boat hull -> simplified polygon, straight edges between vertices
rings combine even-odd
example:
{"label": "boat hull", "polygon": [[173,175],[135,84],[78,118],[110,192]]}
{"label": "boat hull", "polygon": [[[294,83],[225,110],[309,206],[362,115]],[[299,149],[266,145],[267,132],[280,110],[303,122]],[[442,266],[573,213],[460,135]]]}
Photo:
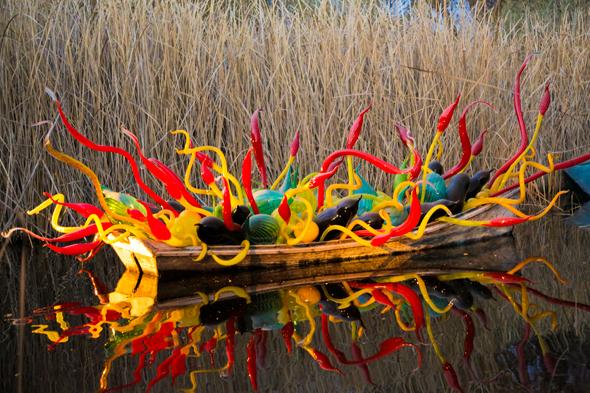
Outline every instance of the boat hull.
{"label": "boat hull", "polygon": [[[241,269],[228,271],[220,270],[205,273],[175,272],[162,272],[157,282],[157,303],[160,308],[190,305],[202,300],[200,296],[195,296],[195,287],[202,293],[213,294],[227,286],[243,288],[249,293],[260,293],[295,287],[337,282],[361,280],[404,274],[437,275],[435,274],[469,271],[507,271],[520,261],[513,236],[502,236],[474,243],[442,247],[415,252],[360,259],[349,261],[306,265],[305,268],[294,267],[259,269],[254,271]],[[231,296],[232,292],[224,292],[221,296]]]}
{"label": "boat hull", "polygon": [[[276,268],[331,263],[400,254],[439,247],[473,242],[510,233],[513,227],[472,227],[452,225],[444,222],[429,223],[423,238],[416,240],[405,237],[394,238],[381,247],[370,247],[362,245],[350,239],[308,243],[291,246],[277,244],[252,246],[245,258],[230,269]],[[232,258],[241,250],[241,246],[212,246],[203,260],[195,261],[201,252],[201,247],[176,248],[161,243],[129,237],[126,241],[110,244],[127,268],[132,270],[136,269],[145,274],[156,275],[160,272],[177,271],[209,272],[228,268],[215,262],[209,253],[213,253],[224,259]],[[487,205],[461,213],[457,218],[482,221],[508,215],[503,208],[493,205]]]}

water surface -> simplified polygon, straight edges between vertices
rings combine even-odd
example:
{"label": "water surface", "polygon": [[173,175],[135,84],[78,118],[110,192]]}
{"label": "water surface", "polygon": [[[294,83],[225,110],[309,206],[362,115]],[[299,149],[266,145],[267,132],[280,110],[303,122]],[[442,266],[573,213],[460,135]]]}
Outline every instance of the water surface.
{"label": "water surface", "polygon": [[[76,336],[54,346],[46,335],[32,333],[34,325],[45,324],[56,331],[60,321],[50,307],[59,304],[77,303],[82,306],[99,306],[102,298],[97,296],[88,276],[73,259],[56,256],[39,247],[30,248],[27,241],[9,245],[1,263],[2,313],[5,317],[1,327],[2,350],[0,355],[1,391],[44,392],[93,392],[99,390],[99,383],[106,359],[112,354],[114,333],[107,323],[96,337]],[[463,390],[477,392],[516,391],[563,391],[590,392],[590,343],[588,339],[590,313],[578,308],[554,305],[535,297],[529,297],[541,309],[555,312],[557,327],[551,330],[550,318],[537,323],[542,340],[546,341],[555,362],[555,368],[549,374],[535,332],[526,340],[525,323],[508,302],[496,294],[494,300],[475,299],[476,304],[487,315],[489,330],[472,314],[476,331],[470,371],[463,359],[465,330],[462,319],[452,312],[446,317],[432,317],[433,334],[445,357],[454,367]],[[430,342],[420,343],[414,334],[400,331],[391,312],[381,313],[381,306],[361,314],[366,333],[357,341],[365,356],[376,353],[381,342],[396,335],[417,346],[424,358],[422,367],[416,371],[417,353],[409,347],[368,364],[372,384],[368,384],[360,367],[340,364],[327,348],[319,329],[320,317],[315,318],[318,328],[310,345],[329,356],[333,364],[342,370],[343,375],[321,369],[306,351],[294,345],[293,353],[288,353],[279,330],[267,332],[265,360],[258,362],[258,386],[260,392],[376,392],[401,391],[426,392],[451,390]],[[402,268],[424,273],[439,273],[447,269],[506,270],[528,257],[543,257],[552,262],[568,281],[565,285],[559,284],[551,272],[538,263],[524,268],[523,275],[532,281],[531,286],[549,295],[588,304],[590,300],[587,279],[590,256],[590,232],[567,225],[558,214],[539,222],[529,223],[516,229],[513,237],[404,257]],[[199,301],[194,292],[201,291],[211,295],[218,289],[228,285],[254,290],[287,290],[289,285],[302,286],[327,282],[361,281],[371,277],[395,274],[398,260],[355,262],[332,268],[317,267],[270,273],[251,272],[211,277],[166,277],[158,282],[145,277],[139,283],[131,281],[131,290],[144,291],[147,298],[157,292],[158,311],[165,319]],[[246,348],[253,332],[235,335],[235,366],[231,376],[209,373],[198,374],[197,391],[251,392],[246,363]],[[121,290],[122,266],[109,249],[100,256],[83,267],[106,285],[105,294]],[[129,353],[114,360],[107,379],[109,388],[125,385],[132,381],[140,357]],[[120,391],[144,391],[157,374],[158,367],[173,353],[172,349],[163,349],[139,374],[139,382]],[[330,322],[332,342],[350,357],[352,339],[350,322]],[[151,391],[164,392],[192,387],[187,373],[176,380],[173,388],[170,378],[165,378],[151,386]],[[191,369],[209,369],[209,356],[189,357],[185,364]],[[170,334],[180,343],[186,343],[189,320],[176,322],[178,334]],[[153,320],[154,311],[149,312],[149,304],[135,304],[132,311],[149,321]],[[64,315],[70,327],[88,322],[88,318],[81,315]],[[219,345],[214,356],[216,367],[225,364],[225,345]],[[305,335],[310,325],[301,322],[300,334]],[[208,328],[202,333],[208,340],[214,331]]]}

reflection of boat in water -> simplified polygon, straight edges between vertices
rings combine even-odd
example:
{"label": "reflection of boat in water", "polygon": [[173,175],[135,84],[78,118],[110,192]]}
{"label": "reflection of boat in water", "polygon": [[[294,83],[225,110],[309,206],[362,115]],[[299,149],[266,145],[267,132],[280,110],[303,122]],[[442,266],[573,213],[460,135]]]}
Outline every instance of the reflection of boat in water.
{"label": "reflection of boat in water", "polygon": [[[464,244],[507,234],[513,230],[511,226],[493,227],[467,227],[454,225],[444,222],[433,222],[428,225],[423,238],[416,240],[404,237],[394,238],[380,247],[371,247],[362,245],[351,239],[304,243],[292,246],[276,244],[251,246],[245,258],[234,269],[272,268],[305,266],[317,264],[331,264],[345,261],[389,256],[460,244]],[[156,274],[167,271],[198,271],[227,270],[227,268],[217,263],[208,255],[202,260],[196,263],[195,259],[201,254],[201,247],[174,248],[163,243],[130,237],[126,240],[111,245],[125,266],[132,269],[140,268],[145,274]],[[454,217],[466,220],[485,221],[507,216],[507,212],[499,205],[485,205],[464,212]],[[239,246],[210,246],[209,250],[219,257],[228,258],[234,257],[243,249]]]}
{"label": "reflection of boat in water", "polygon": [[409,253],[369,258],[342,263],[314,264],[301,268],[297,266],[278,266],[272,269],[263,269],[220,271],[215,271],[190,275],[185,272],[162,272],[158,281],[157,297],[159,306],[179,305],[199,301],[199,298],[194,296],[194,288],[199,286],[204,292],[213,291],[227,285],[244,287],[251,292],[265,292],[293,286],[381,277],[396,274],[412,273],[429,274],[467,270],[471,271],[476,270],[503,271],[514,265],[519,259],[513,236],[502,236],[479,242]]}
{"label": "reflection of boat in water", "polygon": [[[149,377],[148,390],[164,378],[170,377],[195,388],[203,373],[231,374],[233,368],[246,366],[252,388],[256,390],[262,359],[270,348],[268,341],[276,340],[290,352],[297,350],[309,356],[311,365],[329,372],[343,373],[353,368],[360,369],[368,383],[372,380],[368,365],[399,352],[402,359],[412,367],[422,359],[421,351],[427,350],[418,343],[429,340],[449,385],[459,391],[464,375],[455,373],[451,358],[444,357],[449,348],[440,347],[440,329],[447,318],[438,318],[446,313],[464,324],[463,363],[471,370],[470,355],[481,341],[473,342],[481,323],[487,325],[485,306],[495,297],[494,310],[503,299],[537,333],[540,319],[550,318],[539,298],[555,303],[573,304],[540,295],[519,272],[528,263],[539,262],[551,267],[547,260],[532,258],[517,264],[507,261],[494,271],[475,266],[473,258],[461,264],[459,254],[469,253],[468,248],[450,249],[449,256],[457,255],[459,265],[453,270],[438,268],[407,270],[393,274],[371,274],[362,271],[312,276],[307,281],[302,278],[285,279],[280,286],[269,278],[244,288],[247,278],[234,276],[236,281],[216,283],[208,276],[201,277],[201,283],[193,282],[193,299],[156,301],[156,290],[167,291],[174,281],[158,283],[156,277],[127,270],[114,291],[100,296],[101,305],[77,307],[71,303],[57,306],[35,313],[34,317],[45,317],[47,325],[35,324],[35,333],[45,334],[56,345],[75,335],[99,338],[101,332],[108,331],[107,356],[100,383],[101,392],[140,383],[145,369],[155,366],[156,374]],[[109,385],[116,379],[108,377],[124,357],[138,359],[133,381],[118,387]],[[391,316],[381,333],[375,337],[374,326],[366,325],[370,336],[364,335],[364,321],[382,320],[385,315]],[[511,249],[493,241],[480,243],[499,250],[496,262],[500,262],[502,249]],[[70,315],[86,318],[82,325],[64,324]],[[427,266],[427,259],[435,256],[426,252],[421,263]],[[530,295],[525,305],[522,299],[524,293]],[[434,331],[432,325],[441,323]],[[539,343],[545,339],[538,334]]]}

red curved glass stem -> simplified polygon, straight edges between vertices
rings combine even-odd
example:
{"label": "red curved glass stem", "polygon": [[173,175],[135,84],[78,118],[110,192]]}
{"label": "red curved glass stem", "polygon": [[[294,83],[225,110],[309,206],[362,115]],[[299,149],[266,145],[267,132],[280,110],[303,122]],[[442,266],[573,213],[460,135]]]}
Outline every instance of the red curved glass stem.
{"label": "red curved glass stem", "polygon": [[[86,274],[88,277],[93,288],[93,292],[96,297],[100,300],[101,304],[108,303],[108,290],[106,286],[100,279],[96,277],[94,273],[90,271],[85,269],[81,269],[77,274]],[[110,312],[115,310],[108,310],[107,313]],[[116,312],[119,316],[120,316],[120,313]],[[120,318],[116,318],[115,321]]]}
{"label": "red curved glass stem", "polygon": [[236,331],[235,326],[235,317],[232,317],[226,321],[226,346],[227,368],[227,374],[231,375],[235,361],[235,335]]}
{"label": "red curved glass stem", "polygon": [[475,328],[472,317],[466,312],[453,306],[452,311],[462,318],[465,327],[465,331],[464,348],[463,357],[468,363],[473,350],[474,339],[475,333]]}
{"label": "red curved glass stem", "polygon": [[173,178],[168,178],[167,173],[163,170],[160,167],[157,163],[162,163],[152,158],[147,158],[143,153],[138,139],[135,134],[128,130],[124,129],[123,131],[133,142],[135,146],[141,161],[152,175],[162,182],[165,185],[168,192],[174,199],[180,199],[182,193],[175,183]]}
{"label": "red curved glass stem", "polygon": [[318,188],[317,195],[317,207],[316,211],[320,211],[324,204],[325,198],[325,184],[323,183],[322,182]]}
{"label": "red curved glass stem", "polygon": [[574,308],[584,310],[582,311],[590,312],[590,305],[582,303],[561,299],[550,296],[538,290],[531,287],[527,287],[526,290],[534,295],[542,298],[552,304],[561,305]]}
{"label": "red curved glass stem", "polygon": [[[133,345],[132,350],[132,354],[141,353],[142,355],[149,355],[151,358],[151,364],[155,359],[157,353],[164,349],[168,348],[171,344],[170,340],[172,332],[175,330],[172,322],[167,322],[162,324],[160,330],[149,336],[145,337],[141,340],[135,340],[139,341],[137,345]],[[148,390],[160,379],[167,375],[169,371],[169,362],[164,361],[158,368],[158,372],[162,377],[158,379],[158,376],[151,381]],[[133,344],[135,344],[134,340]]]}
{"label": "red curved glass stem", "polygon": [[479,135],[471,147],[471,154],[474,158],[475,157],[479,155],[483,149],[483,148],[485,137],[488,131],[485,128]]}
{"label": "red curved glass stem", "polygon": [[147,221],[146,217],[144,216],[142,212],[136,209],[127,209],[127,214],[132,218],[139,221],[143,222]]}
{"label": "red curved glass stem", "polygon": [[443,371],[445,379],[450,387],[454,390],[458,392],[462,393],[464,392],[460,384],[457,376],[455,371],[453,367],[450,363],[446,362],[443,365]]}
{"label": "red curved glass stem", "polygon": [[217,337],[213,335],[210,339],[203,343],[199,346],[199,351],[201,352],[205,351],[209,353],[210,353],[216,348],[217,344]]}
{"label": "red curved glass stem", "polygon": [[258,393],[257,376],[256,353],[256,335],[251,335],[247,345],[247,370],[251,386],[254,391]]}
{"label": "red curved glass stem", "polygon": [[[323,313],[321,321],[323,341],[330,352],[335,355],[340,362],[347,365],[353,365],[366,364],[388,355],[404,347],[410,347],[417,349],[413,344],[406,342],[402,337],[394,337],[384,340],[380,345],[379,351],[375,354],[366,358],[361,358],[357,360],[351,360],[347,359],[344,353],[336,348],[331,339],[329,331],[329,320],[327,314]],[[421,354],[418,350],[419,358],[419,362],[421,365]]]}
{"label": "red curved glass stem", "polygon": [[83,325],[83,326],[72,327],[67,330],[62,332],[57,340],[47,347],[49,351],[54,351],[59,343],[63,342],[66,338],[89,333],[90,326]]}
{"label": "red curved glass stem", "polygon": [[492,105],[485,101],[481,100],[477,100],[472,102],[465,107],[463,111],[459,120],[458,127],[458,131],[461,143],[462,153],[459,163],[454,166],[443,174],[443,178],[447,179],[453,176],[458,173],[469,163],[472,152],[472,147],[469,136],[467,130],[466,122],[466,118],[467,112],[477,104],[483,104],[493,108]]}
{"label": "red curved glass stem", "polygon": [[186,365],[186,355],[180,352],[181,348],[177,348],[173,350],[171,355],[167,358],[158,366],[157,370],[156,377],[150,381],[146,390],[146,393],[148,393],[155,384],[169,375],[171,376],[172,380],[172,384],[173,386],[177,377],[182,375],[187,372]]}
{"label": "red curved glass stem", "polygon": [[210,357],[210,364],[213,369],[214,365],[214,351],[217,345],[217,337],[213,336],[208,340],[204,343],[202,343],[199,349],[202,353],[204,351],[208,353]]}
{"label": "red curved glass stem", "polygon": [[327,180],[335,174],[338,168],[337,167],[333,167],[328,171],[326,172],[322,172],[310,179],[309,184],[309,188],[314,188],[322,186],[325,182]]}
{"label": "red curved glass stem", "polygon": [[[565,161],[558,163],[554,165],[555,171],[565,169],[583,163],[590,160],[590,153],[588,153],[578,157]],[[506,192],[519,187],[519,183],[515,183],[500,190],[490,195],[493,197],[500,195]],[[525,179],[525,184],[533,181],[547,174],[547,173],[543,171],[539,171]]]}
{"label": "red curved glass stem", "polygon": [[409,287],[400,283],[373,283],[349,282],[349,285],[353,288],[363,288],[386,289],[403,297],[409,304],[413,314],[415,323],[416,333],[418,336],[421,329],[424,325],[424,313],[421,298]]}
{"label": "red curved glass stem", "polygon": [[539,113],[543,116],[544,116],[551,102],[551,97],[549,87],[549,82],[547,82],[545,86],[544,94],[540,102],[539,109]]}
{"label": "red curved glass stem", "polygon": [[387,173],[396,175],[399,174],[409,174],[411,179],[416,178],[420,173],[422,164],[422,160],[417,150],[413,149],[414,159],[414,164],[411,168],[405,169],[400,169],[370,154],[358,150],[348,149],[336,151],[329,155],[324,161],[322,165],[321,173],[314,177],[309,184],[310,188],[318,187],[318,212],[324,204],[325,190],[325,182],[335,174],[342,162],[342,157],[351,156],[360,158],[366,161]]}
{"label": "red curved glass stem", "polygon": [[440,116],[437,127],[437,132],[443,133],[448,126],[453,116],[455,110],[459,102],[461,95],[459,94],[454,102],[446,108]]}
{"label": "red curved glass stem", "polygon": [[222,209],[223,218],[225,226],[229,231],[234,230],[234,225],[232,217],[231,198],[230,196],[229,185],[227,180],[224,176],[223,180],[224,184],[223,196]]}
{"label": "red curved glass stem", "polygon": [[215,182],[215,178],[212,172],[211,171],[211,165],[210,161],[204,160],[201,163],[201,169],[200,171],[201,177],[205,183],[209,186],[211,184]]}
{"label": "red curved glass stem", "polygon": [[98,246],[90,251],[87,255],[83,257],[83,256],[80,255],[76,257],[76,260],[81,263],[84,263],[89,261],[92,260],[105,245],[105,243],[104,242],[100,242]]}
{"label": "red curved glass stem", "polygon": [[98,240],[98,241],[89,242],[72,244],[65,246],[56,246],[46,242],[45,246],[49,248],[53,251],[65,255],[79,255],[87,253],[100,246],[102,241]]}
{"label": "red curved glass stem", "polygon": [[44,192],[43,195],[49,199],[55,204],[63,206],[72,209],[85,218],[87,218],[91,215],[94,214],[101,218],[104,216],[104,212],[99,208],[91,204],[85,203],[81,203],[61,202],[53,198],[53,196],[47,192]]}
{"label": "red curved glass stem", "polygon": [[[331,353],[335,355],[340,362],[346,364],[354,364],[349,362],[344,353],[337,349],[334,345],[331,339],[329,332],[329,319],[327,314],[322,313],[321,318],[322,338],[326,346]],[[358,363],[356,364],[364,363],[364,359],[363,359]]]}
{"label": "red curved glass stem", "polygon": [[[159,180],[165,185],[167,191],[173,199],[179,200],[183,197],[187,202],[196,207],[201,207],[200,203],[194,199],[192,195],[187,191],[182,181],[170,168],[160,161],[154,158],[147,158],[143,153],[137,137],[130,130],[123,129],[124,134],[131,138],[136,148],[142,162],[151,174]],[[175,215],[179,215],[174,209]]]}
{"label": "red curved glass stem", "polygon": [[413,155],[414,163],[414,167],[416,172],[415,175],[412,175],[412,178],[416,178],[419,174],[422,166],[422,159],[418,151],[415,147],[415,141],[408,129],[399,123],[396,123],[395,126],[399,136],[403,144],[410,149]]}
{"label": "red curved glass stem", "polygon": [[169,347],[172,343],[171,336],[174,329],[174,322],[166,322],[161,325],[159,330],[153,334],[147,337],[145,341],[144,340],[145,351],[148,351],[153,360],[157,354],[159,352]]}
{"label": "red curved glass stem", "polygon": [[393,237],[400,236],[409,232],[420,222],[421,210],[420,202],[415,188],[413,188],[411,196],[411,201],[410,210],[408,216],[404,222],[398,226],[391,229],[389,233],[384,234],[376,236],[370,241],[373,246],[381,246]]}
{"label": "red curved glass stem", "polygon": [[290,149],[290,155],[291,157],[295,157],[297,154],[299,150],[300,146],[300,132],[298,131],[297,130],[294,138],[291,144]]}
{"label": "red curved glass stem", "polygon": [[396,309],[396,305],[392,303],[392,301],[379,289],[373,289],[371,292],[372,297],[376,300],[375,301],[386,306],[390,307],[394,310]]}
{"label": "red curved glass stem", "polygon": [[513,97],[514,108],[517,118],[520,131],[521,142],[518,151],[499,169],[495,173],[488,183],[488,186],[493,184],[496,179],[503,174],[526,149],[529,141],[522,111],[520,83],[522,74],[532,56],[533,55],[528,55],[516,76],[515,81]]}
{"label": "red curved glass stem", "polygon": [[361,111],[357,118],[351,127],[347,138],[346,147],[348,149],[352,149],[356,143],[360,135],[362,128],[363,124],[364,116],[367,112],[371,110],[372,105],[371,103],[368,107]]}
{"label": "red curved glass stem", "polygon": [[[351,127],[351,128],[347,137],[346,149],[353,149],[360,135],[362,128],[364,116],[372,107],[370,103],[369,107],[365,108],[359,115]],[[344,160],[343,158],[339,158],[333,162],[324,170],[321,172],[331,172],[335,169],[334,173],[337,171]],[[323,206],[323,192],[324,194],[323,185],[320,185],[320,190],[322,197],[320,200]]]}
{"label": "red curved glass stem", "polygon": [[325,181],[334,175],[338,169],[340,165],[333,165],[329,171],[320,173],[311,179],[308,184],[309,188],[318,188],[317,195],[317,212],[323,207],[325,196]]}
{"label": "red curved glass stem", "polygon": [[208,166],[212,166],[213,164],[213,160],[206,154],[196,151],[198,152],[194,152],[194,156],[202,163],[207,163]]}
{"label": "red curved glass stem", "polygon": [[281,217],[285,222],[287,224],[288,224],[291,216],[291,211],[289,206],[288,199],[287,195],[284,195],[278,208],[278,212]]}
{"label": "red curved glass stem", "polygon": [[352,149],[346,149],[332,152],[324,161],[321,168],[321,172],[325,173],[332,163],[337,159],[341,157],[348,156],[356,157],[368,162],[383,171],[389,174],[409,174],[411,179],[417,177],[420,172],[420,165],[415,164],[410,168],[402,170],[395,166],[368,153]]}
{"label": "red curved glass stem", "polygon": [[[421,299],[411,288],[403,284],[397,283],[393,283],[394,285],[389,286],[390,290],[396,293],[401,296],[407,301],[410,306],[414,318],[416,335],[419,340],[422,341],[421,332],[425,322],[424,316],[424,312]],[[421,358],[420,363],[421,365]]]}
{"label": "red curved glass stem", "polygon": [[343,162],[345,160],[342,158],[338,158],[340,159],[336,160],[332,163],[330,165],[328,168],[327,172],[332,172],[335,168],[338,169]]}
{"label": "red curved glass stem", "polygon": [[251,147],[247,152],[243,162],[242,169],[242,181],[247,198],[250,204],[252,209],[255,214],[260,214],[260,212],[252,192],[251,175],[252,167],[252,163],[251,154],[253,148]]}
{"label": "red curved glass stem", "polygon": [[[485,272],[483,275],[484,277],[489,278],[500,283],[505,284],[520,284],[530,282],[527,278],[524,277],[502,272]],[[504,294],[500,292],[502,295]]]}
{"label": "red curved glass stem", "polygon": [[117,147],[97,144],[91,141],[84,136],[74,127],[71,124],[63,112],[60,101],[56,101],[57,106],[60,117],[68,132],[79,142],[85,146],[93,150],[103,152],[108,152],[118,154],[124,157],[128,162],[131,168],[135,180],[139,186],[146,194],[160,205],[166,209],[168,209],[174,212],[175,210],[162,198],[157,194],[142,181],[136,161],[129,152]]}
{"label": "red curved glass stem", "polygon": [[479,308],[475,308],[473,311],[483,325],[485,329],[489,330],[489,324],[488,319],[486,314],[483,310]]}
{"label": "red curved glass stem", "polygon": [[254,150],[255,159],[262,178],[263,188],[268,188],[268,183],[263,149],[258,116],[260,111],[258,108],[251,117],[251,143]]}
{"label": "red curved glass stem", "polygon": [[292,338],[294,331],[294,325],[292,321],[289,321],[288,323],[284,325],[281,329],[281,334],[282,336],[288,353],[292,353]]}
{"label": "red curved glass stem", "polygon": [[[83,238],[96,234],[98,230],[96,225],[93,224],[73,232],[64,234],[54,238],[49,238],[41,236],[25,228],[19,228],[19,230],[39,240],[50,243],[64,243],[82,239]],[[105,229],[109,228],[113,224],[109,223],[103,223],[103,228]]]}
{"label": "red curved glass stem", "polygon": [[172,357],[172,361],[170,366],[172,382],[172,385],[174,385],[177,378],[185,374],[187,370],[186,365],[186,361],[187,355],[181,352],[181,347],[174,350]]}
{"label": "red curved glass stem", "polygon": [[145,202],[139,201],[146,209],[146,217],[148,225],[153,236],[159,240],[163,240],[163,241],[171,239],[171,233],[165,224],[160,220],[154,217],[151,211]]}
{"label": "red curved glass stem", "polygon": [[110,322],[114,322],[119,320],[122,316],[123,315],[119,312],[115,310],[107,310],[104,320]]}
{"label": "red curved glass stem", "polygon": [[413,178],[418,177],[422,167],[422,159],[418,151],[415,147],[415,140],[411,135],[409,130],[405,127],[399,123],[395,123],[395,127],[402,142],[412,152],[414,165],[413,168],[417,171],[411,177]]}
{"label": "red curved glass stem", "polygon": [[314,359],[321,369],[338,373],[338,374],[343,375],[343,372],[339,369],[333,366],[330,361],[328,357],[325,354],[318,350],[314,348],[312,348],[313,354],[314,352],[315,359]]}
{"label": "red curved glass stem", "polygon": [[407,146],[411,143],[412,144],[416,143],[414,139],[411,135],[409,129],[405,127],[400,123],[396,123],[395,126],[397,132],[402,142],[405,146]]}
{"label": "red curved glass stem", "polygon": [[527,221],[530,219],[530,215],[525,217],[503,217],[495,218],[483,224],[483,226],[490,227],[501,227],[517,225]]}
{"label": "red curved glass stem", "polygon": [[142,378],[141,373],[146,365],[146,358],[151,355],[151,359],[155,359],[156,354],[160,351],[168,347],[168,343],[171,333],[174,329],[173,322],[167,322],[162,324],[159,331],[149,336],[142,336],[132,340],[131,345],[131,355],[139,355],[138,364],[134,372],[134,380],[127,384],[107,389],[106,392],[117,391],[134,385],[140,382]]}
{"label": "red curved glass stem", "polygon": [[185,200],[193,206],[198,208],[202,207],[199,201],[197,201],[189,191],[185,187],[182,181],[177,174],[173,172],[170,168],[160,161],[151,157],[150,159],[162,172],[176,192],[180,192],[180,193]]}
{"label": "red curved glass stem", "polygon": [[[332,161],[326,164],[326,161],[323,163],[327,165],[322,165],[321,173],[314,178],[310,183],[310,188],[318,187],[318,205],[317,209],[318,211],[323,207],[325,195],[325,181],[332,177],[337,171],[343,162],[346,154],[333,159]],[[369,107],[365,108],[358,116],[350,130],[347,138],[346,149],[341,151],[352,151],[359,137],[362,128],[364,116],[372,107],[370,104]],[[326,160],[327,160],[331,157],[329,156]]]}
{"label": "red curved glass stem", "polygon": [[93,326],[103,321],[111,321],[115,320],[119,318],[121,314],[113,310],[108,310],[114,312],[110,313],[107,313],[104,319],[101,313],[101,306],[78,306],[71,308],[67,309],[67,311],[62,311],[70,315],[83,315],[89,320],[85,324],[78,326],[72,328],[79,331],[81,327],[86,326]]}

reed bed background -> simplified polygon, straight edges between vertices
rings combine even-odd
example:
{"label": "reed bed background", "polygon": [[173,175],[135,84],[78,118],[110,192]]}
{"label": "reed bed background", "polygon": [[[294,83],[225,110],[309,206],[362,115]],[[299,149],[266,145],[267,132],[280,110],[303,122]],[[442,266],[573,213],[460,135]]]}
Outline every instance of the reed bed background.
{"label": "reed bed background", "polygon": [[[590,149],[590,51],[589,10],[587,5],[539,13],[524,10],[517,18],[478,11],[472,21],[454,25],[450,19],[435,18],[426,4],[417,7],[411,17],[397,18],[380,2],[341,2],[337,7],[325,0],[313,5],[301,2],[216,1],[62,1],[6,0],[0,11],[0,131],[0,214],[3,230],[15,224],[27,209],[42,201],[42,192],[64,192],[69,200],[94,201],[92,188],[85,177],[51,158],[42,148],[42,138],[56,117],[56,108],[44,92],[46,86],[58,92],[74,125],[92,140],[133,150],[129,141],[119,130],[122,125],[137,133],[147,156],[157,157],[183,174],[186,162],[174,152],[183,142],[168,134],[169,130],[188,129],[197,144],[221,146],[237,171],[249,145],[249,117],[255,109],[262,108],[261,124],[270,174],[277,175],[287,158],[289,142],[296,130],[301,130],[302,145],[298,160],[302,172],[316,171],[325,155],[344,146],[348,129],[362,108],[373,102],[357,147],[399,164],[405,155],[394,131],[396,121],[409,127],[423,152],[429,146],[439,114],[460,93],[462,97],[460,109],[471,100],[486,99],[496,106],[497,112],[479,106],[468,118],[468,127],[473,138],[485,127],[489,132],[484,152],[474,167],[495,167],[512,154],[518,144],[518,129],[512,106],[512,87],[515,74],[528,53],[537,52],[523,78],[523,109],[531,133],[544,83],[550,80],[553,100],[539,142],[539,153],[557,152],[557,160],[568,159]],[[115,155],[94,153],[78,145],[60,125],[53,134],[54,145],[87,163],[110,188],[141,195],[125,162]],[[461,151],[454,122],[444,138],[446,165],[452,165]],[[389,180],[364,168],[361,173],[384,188]],[[46,219],[25,218],[28,226],[43,225]]]}

